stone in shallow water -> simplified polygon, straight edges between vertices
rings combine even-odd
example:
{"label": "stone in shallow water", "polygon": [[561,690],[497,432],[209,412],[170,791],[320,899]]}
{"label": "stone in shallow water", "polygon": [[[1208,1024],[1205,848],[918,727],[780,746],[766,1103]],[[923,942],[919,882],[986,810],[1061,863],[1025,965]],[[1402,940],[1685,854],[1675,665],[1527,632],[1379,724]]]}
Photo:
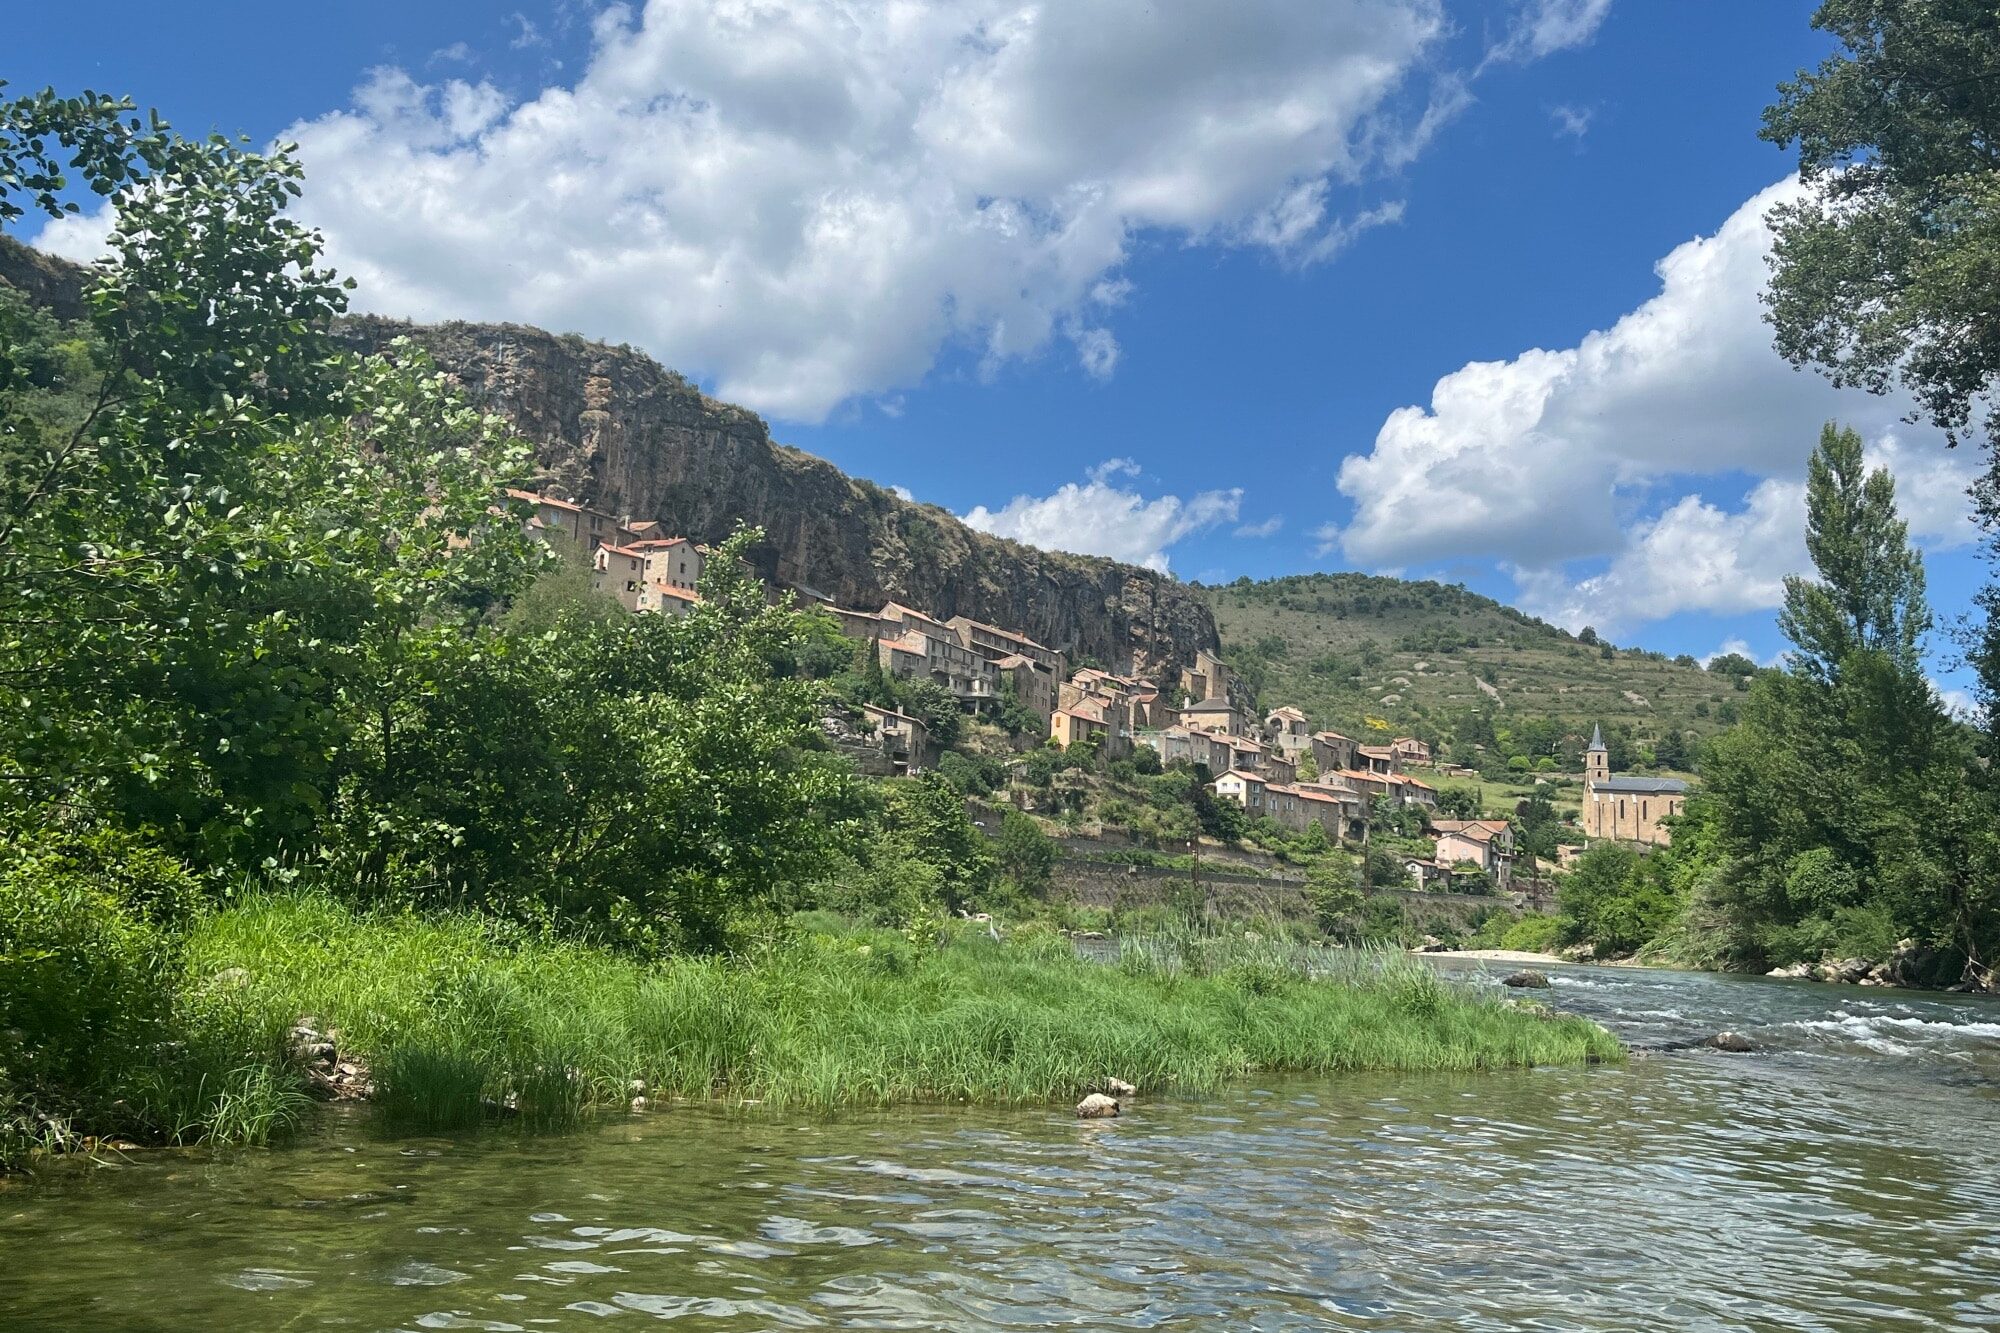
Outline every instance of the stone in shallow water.
{"label": "stone in shallow water", "polygon": [[1551,984],[1545,973],[1525,968],[1501,978],[1500,984],[1507,987],[1539,989],[1549,988]]}
{"label": "stone in shallow water", "polygon": [[1122,1108],[1116,1099],[1100,1093],[1092,1093],[1085,1097],[1077,1104],[1076,1111],[1077,1117],[1085,1119],[1112,1118],[1119,1116]]}
{"label": "stone in shallow water", "polygon": [[1733,1031],[1723,1031],[1707,1039],[1705,1044],[1717,1050],[1732,1053],[1748,1053],[1756,1050],[1756,1045],[1746,1037]]}

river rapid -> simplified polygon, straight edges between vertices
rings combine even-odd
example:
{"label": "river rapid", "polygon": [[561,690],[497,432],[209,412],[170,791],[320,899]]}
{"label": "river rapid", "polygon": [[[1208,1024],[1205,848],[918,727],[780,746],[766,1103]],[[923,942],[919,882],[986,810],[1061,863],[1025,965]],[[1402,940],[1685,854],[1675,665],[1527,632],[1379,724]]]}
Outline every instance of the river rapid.
{"label": "river rapid", "polygon": [[[1140,1098],[1123,1120],[1079,1123],[1063,1109],[922,1108],[830,1117],[678,1108],[542,1138],[498,1131],[452,1139],[387,1139],[361,1114],[330,1116],[319,1133],[286,1149],[214,1155],[138,1154],[115,1166],[64,1166],[0,1188],[0,1330],[301,1330],[694,1328],[1387,1330],[1912,1329],[2000,1326],[2000,1000],[1610,968],[1552,968],[1551,1004],[1599,1019],[1641,1050],[1628,1066],[1475,1075],[1255,1080],[1205,1102]],[[1753,1055],[1647,1050],[1726,1029],[1744,1032],[1764,1049]],[[1504,966],[1438,961],[1473,985],[1494,985]]]}

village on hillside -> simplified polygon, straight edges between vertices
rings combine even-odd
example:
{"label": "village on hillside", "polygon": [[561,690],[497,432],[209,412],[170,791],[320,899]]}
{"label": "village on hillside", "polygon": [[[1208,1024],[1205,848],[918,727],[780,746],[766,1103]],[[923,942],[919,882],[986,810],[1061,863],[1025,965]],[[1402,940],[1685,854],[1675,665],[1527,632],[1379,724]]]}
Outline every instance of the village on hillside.
{"label": "village on hillside", "polygon": [[[1473,773],[1435,764],[1430,745],[1409,735],[1370,745],[1333,729],[1315,729],[1305,713],[1289,704],[1257,710],[1245,685],[1216,652],[1204,649],[1169,682],[1118,673],[1097,665],[1070,666],[1067,655],[1022,633],[959,615],[942,619],[892,600],[872,611],[841,607],[823,593],[794,587],[801,605],[829,615],[844,636],[868,645],[884,676],[937,685],[968,715],[988,714],[1007,701],[1038,718],[1040,735],[1021,738],[1111,765],[1147,751],[1162,770],[1180,766],[1205,774],[1212,795],[1296,835],[1315,828],[1332,844],[1366,845],[1378,824],[1397,825],[1406,882],[1419,891],[1510,891],[1521,859],[1515,821],[1461,806],[1454,818],[1441,811],[1439,780]],[[592,588],[633,612],[685,616],[701,601],[698,589],[711,548],[640,522],[541,493],[510,490],[508,497],[531,507],[524,530],[589,568]],[[1669,844],[1672,818],[1683,812],[1689,785],[1676,778],[1613,775],[1601,728],[1584,753],[1581,808],[1550,869],[1560,871],[1591,842],[1612,841],[1643,847]],[[864,745],[879,753],[882,773],[908,776],[938,764],[943,750],[922,719],[897,708],[862,703]]]}

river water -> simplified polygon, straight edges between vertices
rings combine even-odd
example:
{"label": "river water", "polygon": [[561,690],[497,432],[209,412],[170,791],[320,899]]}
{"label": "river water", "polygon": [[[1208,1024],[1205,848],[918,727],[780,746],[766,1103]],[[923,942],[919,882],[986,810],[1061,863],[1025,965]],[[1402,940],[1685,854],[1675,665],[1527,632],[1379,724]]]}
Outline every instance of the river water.
{"label": "river water", "polygon": [[1766,1048],[1754,1056],[1687,1050],[1638,1055],[1629,1066],[1478,1075],[1259,1080],[1205,1102],[1141,1100],[1121,1121],[1078,1123],[1062,1109],[909,1109],[832,1118],[677,1109],[542,1138],[501,1131],[454,1139],[384,1139],[360,1116],[336,1117],[314,1138],[286,1149],[220,1156],[139,1154],[127,1165],[59,1169],[0,1189],[0,1330],[600,1329],[672,1321],[680,1328],[1389,1330],[1906,1329],[2000,1327],[2000,1001],[1616,968],[1556,968],[1552,1003],[1603,1020],[1637,1046],[1656,1046],[1732,1027]]}

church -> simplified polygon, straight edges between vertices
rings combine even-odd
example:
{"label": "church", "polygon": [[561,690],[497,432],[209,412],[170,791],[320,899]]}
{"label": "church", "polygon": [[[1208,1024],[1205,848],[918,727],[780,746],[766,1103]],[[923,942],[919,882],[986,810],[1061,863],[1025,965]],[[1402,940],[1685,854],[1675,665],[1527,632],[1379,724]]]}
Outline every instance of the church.
{"label": "church", "polygon": [[1689,784],[1676,779],[1615,776],[1610,773],[1609,755],[1599,727],[1594,727],[1590,745],[1585,755],[1585,786],[1582,821],[1586,837],[1664,846],[1671,842],[1671,833],[1660,821],[1683,812]]}

